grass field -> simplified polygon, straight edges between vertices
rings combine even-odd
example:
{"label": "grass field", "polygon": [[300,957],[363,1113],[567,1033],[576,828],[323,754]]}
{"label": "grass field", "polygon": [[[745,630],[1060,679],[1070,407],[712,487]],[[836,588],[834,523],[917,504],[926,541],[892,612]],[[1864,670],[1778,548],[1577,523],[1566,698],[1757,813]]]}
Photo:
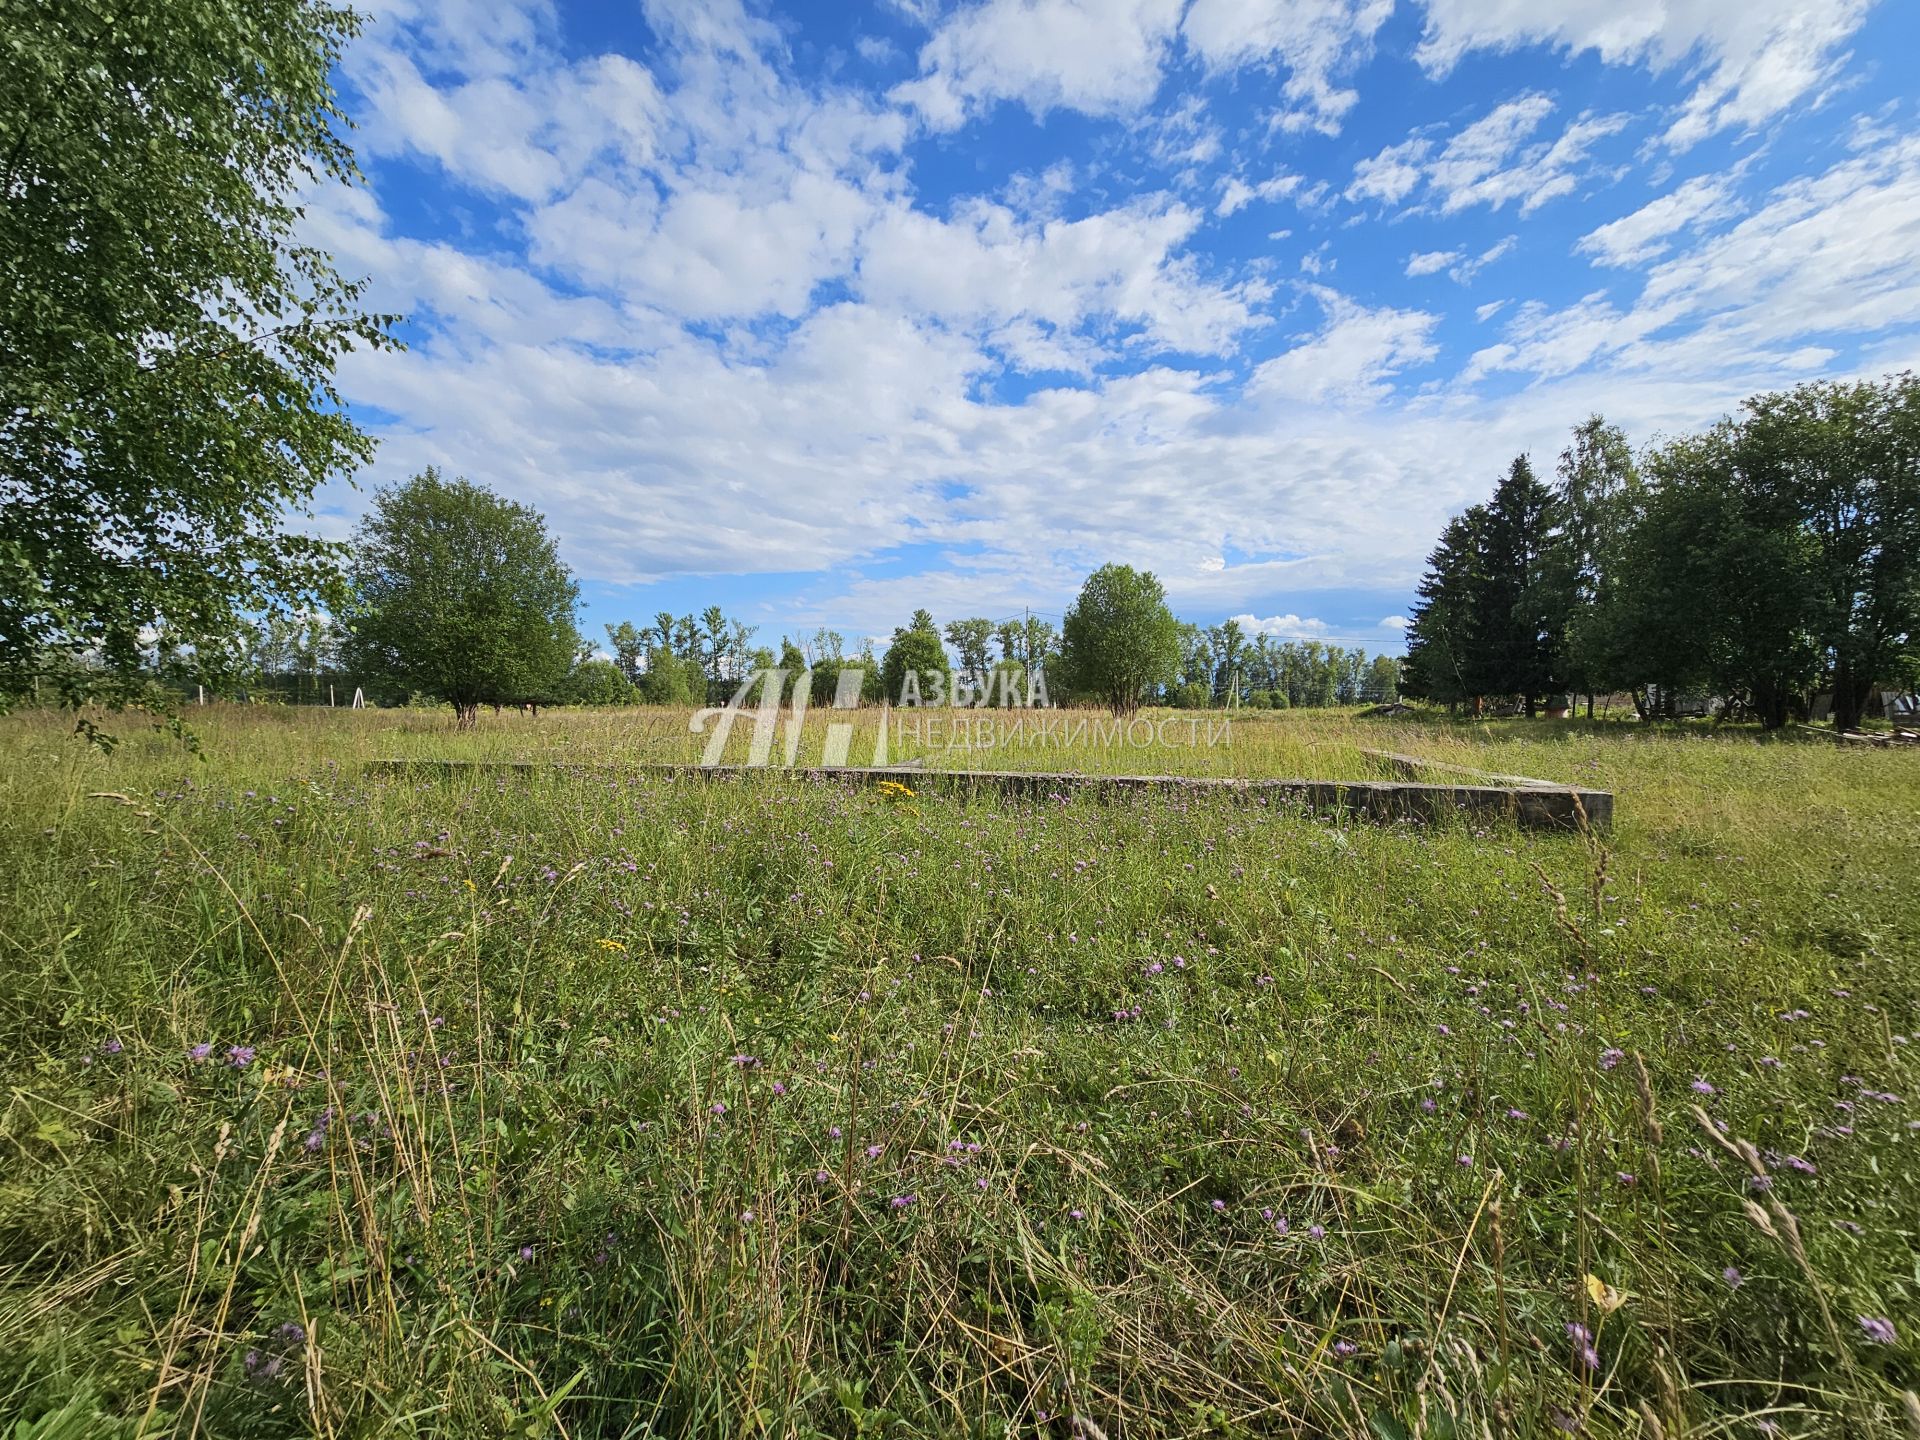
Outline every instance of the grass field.
{"label": "grass field", "polygon": [[755,778],[709,785],[605,768],[427,778],[365,771],[381,755],[617,761],[696,759],[684,712],[502,716],[461,737],[441,712],[195,711],[202,757],[130,727],[113,755],[84,750],[52,715],[0,719],[0,1079],[0,1435],[75,1436],[1169,1436],[1902,1435],[1920,1420],[1920,965],[1920,757],[1796,739],[1547,722],[1381,723],[1303,712],[1240,717],[1222,744],[998,749],[939,764],[1351,777],[1379,774],[1365,747],[1615,790],[1617,827],[1606,839],[1455,825],[1374,828],[1288,814],[1225,797],[1011,804]]}

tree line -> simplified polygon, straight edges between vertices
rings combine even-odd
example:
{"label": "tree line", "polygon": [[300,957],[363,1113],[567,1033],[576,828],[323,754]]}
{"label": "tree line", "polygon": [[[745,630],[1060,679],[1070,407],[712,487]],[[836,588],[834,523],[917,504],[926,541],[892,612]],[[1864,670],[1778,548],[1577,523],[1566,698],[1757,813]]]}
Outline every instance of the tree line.
{"label": "tree line", "polygon": [[1357,649],[1251,635],[1235,619],[1207,628],[1175,620],[1155,576],[1123,566],[1106,566],[1091,576],[1062,627],[1030,614],[997,621],[975,616],[939,625],[928,610],[918,609],[878,654],[869,640],[855,650],[832,628],[756,645],[757,629],[715,605],[693,615],[659,611],[647,625],[624,621],[605,626],[609,656],[598,653],[576,627],[577,589],[539,512],[433,468],[381,492],[357,531],[339,615],[268,616],[245,628],[246,676],[273,696],[324,703],[339,683],[364,688],[376,704],[427,696],[451,705],[464,726],[486,705],[722,704],[763,671],[807,677],[809,703],[1002,706],[1093,700],[1124,712],[1147,702],[1194,708],[1238,704],[1266,708],[1352,704],[1395,694],[1398,662]]}
{"label": "tree line", "polygon": [[1622,431],[1596,414],[1575,429],[1551,484],[1538,479],[1526,455],[1516,458],[1492,495],[1446,524],[1417,591],[1402,678],[1404,692],[1456,707],[1516,697],[1531,715],[1546,697],[1586,696],[1629,691],[1642,717],[1672,716],[1687,695],[1705,695],[1770,729],[1811,716],[1817,695],[1830,694],[1834,726],[1854,730],[1875,687],[1912,688],[1920,660],[1920,381],[1905,373],[1870,382],[1813,382],[1747,400],[1739,413],[1697,434],[1658,441],[1636,454]]}

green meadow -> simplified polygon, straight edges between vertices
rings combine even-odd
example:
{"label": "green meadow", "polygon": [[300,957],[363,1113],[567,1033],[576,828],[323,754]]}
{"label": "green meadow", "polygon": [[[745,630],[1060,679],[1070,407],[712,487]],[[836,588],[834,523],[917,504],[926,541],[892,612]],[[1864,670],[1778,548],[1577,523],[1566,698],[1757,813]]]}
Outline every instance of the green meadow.
{"label": "green meadow", "polygon": [[[1611,834],[1522,832],[1497,823],[1368,826],[1221,795],[1022,801],[810,783],[774,773],[706,783],[638,768],[701,754],[683,711],[505,713],[455,735],[448,712],[207,707],[188,713],[198,752],[124,719],[115,751],[87,749],[50,713],[0,719],[0,1434],[17,1437],[364,1436],[1590,1436],[1901,1435],[1920,1417],[1920,756],[1788,734],[1578,722],[1371,721],[1323,711],[1210,715],[1150,743],[951,746],[896,728],[888,757],[936,766],[1361,778],[1386,774],[1368,749],[1614,790]],[[536,760],[529,770],[379,772],[381,757]],[[860,712],[851,758],[870,759],[876,716]],[[811,760],[834,717],[815,713],[799,740]]]}

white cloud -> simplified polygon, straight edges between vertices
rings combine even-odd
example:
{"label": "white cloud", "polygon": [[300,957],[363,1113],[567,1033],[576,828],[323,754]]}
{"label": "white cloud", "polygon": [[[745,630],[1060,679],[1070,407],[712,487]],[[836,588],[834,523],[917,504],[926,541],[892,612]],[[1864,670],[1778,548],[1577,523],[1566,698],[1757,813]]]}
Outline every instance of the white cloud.
{"label": "white cloud", "polygon": [[1159,90],[1163,61],[1177,30],[1183,0],[986,0],[961,10],[942,21],[919,53],[920,77],[895,88],[893,98],[916,109],[931,128],[951,131],[992,101],[1011,100],[1024,104],[1038,117],[1060,106],[1092,114],[1119,114],[1145,107]]}
{"label": "white cloud", "polygon": [[1463,252],[1456,250],[1421,252],[1410,255],[1407,260],[1404,273],[1410,277],[1417,277],[1437,273],[1458,262],[1463,258]]}
{"label": "white cloud", "polygon": [[1392,615],[1383,618],[1378,622],[1379,627],[1399,631],[1404,631],[1410,628],[1411,622],[1409,618],[1403,615]]}
{"label": "white cloud", "polygon": [[1480,203],[1497,209],[1516,200],[1522,216],[1577,188],[1578,173],[1594,143],[1625,128],[1628,116],[1583,114],[1550,143],[1531,138],[1555,108],[1550,98],[1534,91],[1509,100],[1462,129],[1437,150],[1432,137],[1417,134],[1358,163],[1344,195],[1350,200],[1378,200],[1394,206],[1423,186],[1442,213],[1452,213]]}
{"label": "white cloud", "polygon": [[1416,278],[1445,271],[1455,283],[1468,284],[1479,270],[1510,253],[1517,241],[1515,236],[1508,236],[1473,256],[1462,250],[1417,252],[1408,257],[1404,271],[1407,276]]}
{"label": "white cloud", "polygon": [[1238,176],[1229,177],[1222,186],[1222,194],[1215,211],[1218,216],[1229,217],[1255,200],[1270,202],[1288,197],[1300,187],[1302,176],[1282,172],[1256,184],[1249,184]]}
{"label": "white cloud", "polygon": [[[1789,181],[1764,197],[1741,223],[1653,266],[1635,303],[1624,308],[1599,290],[1560,310],[1532,302],[1517,311],[1500,343],[1475,353],[1462,377],[1468,381],[1502,370],[1557,377],[1602,361],[1619,369],[1747,376],[1754,385],[1777,384],[1827,364],[1835,352],[1822,340],[1833,335],[1867,336],[1920,322],[1920,254],[1911,241],[1920,226],[1920,136],[1843,161],[1822,173]],[[1627,233],[1624,244],[1645,244],[1645,238]]]}
{"label": "white cloud", "polygon": [[1412,192],[1421,182],[1423,175],[1422,163],[1431,149],[1430,142],[1416,138],[1384,149],[1374,156],[1357,163],[1352,181],[1344,193],[1348,200],[1377,199],[1390,206],[1396,204]]}
{"label": "white cloud", "polygon": [[570,65],[531,66],[514,76],[485,73],[442,88],[426,81],[411,55],[391,45],[368,44],[350,50],[348,72],[369,110],[367,149],[375,155],[408,154],[434,160],[459,180],[521,200],[541,200],[577,180],[596,159],[606,157],[621,163],[643,164],[653,159],[662,122],[662,98],[650,72],[626,57],[605,55]]}
{"label": "white cloud", "polygon": [[1325,638],[1329,628],[1325,621],[1315,618],[1306,618],[1290,613],[1261,618],[1249,613],[1231,616],[1247,633],[1283,639],[1304,640]]}
{"label": "white cloud", "polygon": [[1417,56],[1429,70],[1444,74],[1472,49],[1508,50],[1527,43],[1545,43],[1575,53],[1593,50],[1608,64],[1645,64],[1659,71],[1691,62],[1700,78],[1665,134],[1667,145],[1683,149],[1721,128],[1758,125],[1827,83],[1844,58],[1841,48],[1865,18],[1873,0],[1586,0],[1557,0],[1551,4],[1518,3],[1514,0],[1425,0],[1426,30]]}
{"label": "white cloud", "polygon": [[802,170],[785,175],[781,189],[766,189],[718,177],[678,190],[661,203],[649,189],[627,190],[597,179],[587,181],[567,197],[530,215],[531,258],[560,272],[687,318],[708,319],[775,314],[795,318],[808,310],[815,284],[852,267],[858,235],[878,214],[878,196],[837,177]]}
{"label": "white cloud", "polygon": [[1253,63],[1283,66],[1288,74],[1281,91],[1285,104],[1273,115],[1273,126],[1284,131],[1311,129],[1332,135],[1359,96],[1335,82],[1370,52],[1373,36],[1392,11],[1392,0],[1194,0],[1181,26],[1189,49],[1212,70],[1229,70]]}
{"label": "white cloud", "polygon": [[1256,367],[1246,389],[1250,398],[1315,403],[1331,401],[1360,404],[1378,400],[1388,392],[1393,375],[1406,368],[1427,362],[1438,352],[1430,336],[1440,317],[1429,313],[1381,307],[1369,309],[1329,289],[1314,286],[1313,292],[1327,316],[1324,326],[1310,338]]}
{"label": "white cloud", "polygon": [[945,222],[904,204],[892,207],[866,234],[857,284],[867,300],[961,324],[990,324],[1025,318],[1068,332],[1101,315],[1141,325],[1152,347],[1218,353],[1257,320],[1251,305],[1266,292],[1250,282],[1233,288],[1207,282],[1177,251],[1202,219],[1185,205],[1141,203],[1072,221],[1024,222],[1006,207],[976,201]]}
{"label": "white cloud", "polygon": [[1576,245],[1576,250],[1592,255],[1596,264],[1634,267],[1667,251],[1671,236],[1680,230],[1705,226],[1738,211],[1741,205],[1734,194],[1730,176],[1698,176],[1629,215],[1590,230]]}

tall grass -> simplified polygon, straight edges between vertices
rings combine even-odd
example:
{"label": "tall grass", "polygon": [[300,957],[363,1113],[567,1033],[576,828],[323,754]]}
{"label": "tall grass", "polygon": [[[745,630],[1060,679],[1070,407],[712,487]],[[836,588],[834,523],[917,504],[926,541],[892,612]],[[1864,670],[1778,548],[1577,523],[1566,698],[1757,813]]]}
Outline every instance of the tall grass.
{"label": "tall grass", "polygon": [[[1920,767],[1907,755],[1571,726],[1396,727],[1382,748],[1616,789],[1620,821],[1609,840],[1458,826],[1364,828],[1216,798],[1010,805],[753,778],[719,787],[612,769],[426,777],[365,773],[376,755],[689,759],[683,717],[507,716],[466,738],[426,713],[226,712],[202,720],[203,760],[144,736],[101,758],[34,716],[0,725],[0,938],[8,983],[0,993],[0,1417],[75,1435],[1408,1435],[1900,1433],[1920,1334],[1920,1110],[1915,1109]],[[1373,722],[1287,715],[1234,726],[1229,773],[1287,773],[1301,754],[1359,757]]]}

